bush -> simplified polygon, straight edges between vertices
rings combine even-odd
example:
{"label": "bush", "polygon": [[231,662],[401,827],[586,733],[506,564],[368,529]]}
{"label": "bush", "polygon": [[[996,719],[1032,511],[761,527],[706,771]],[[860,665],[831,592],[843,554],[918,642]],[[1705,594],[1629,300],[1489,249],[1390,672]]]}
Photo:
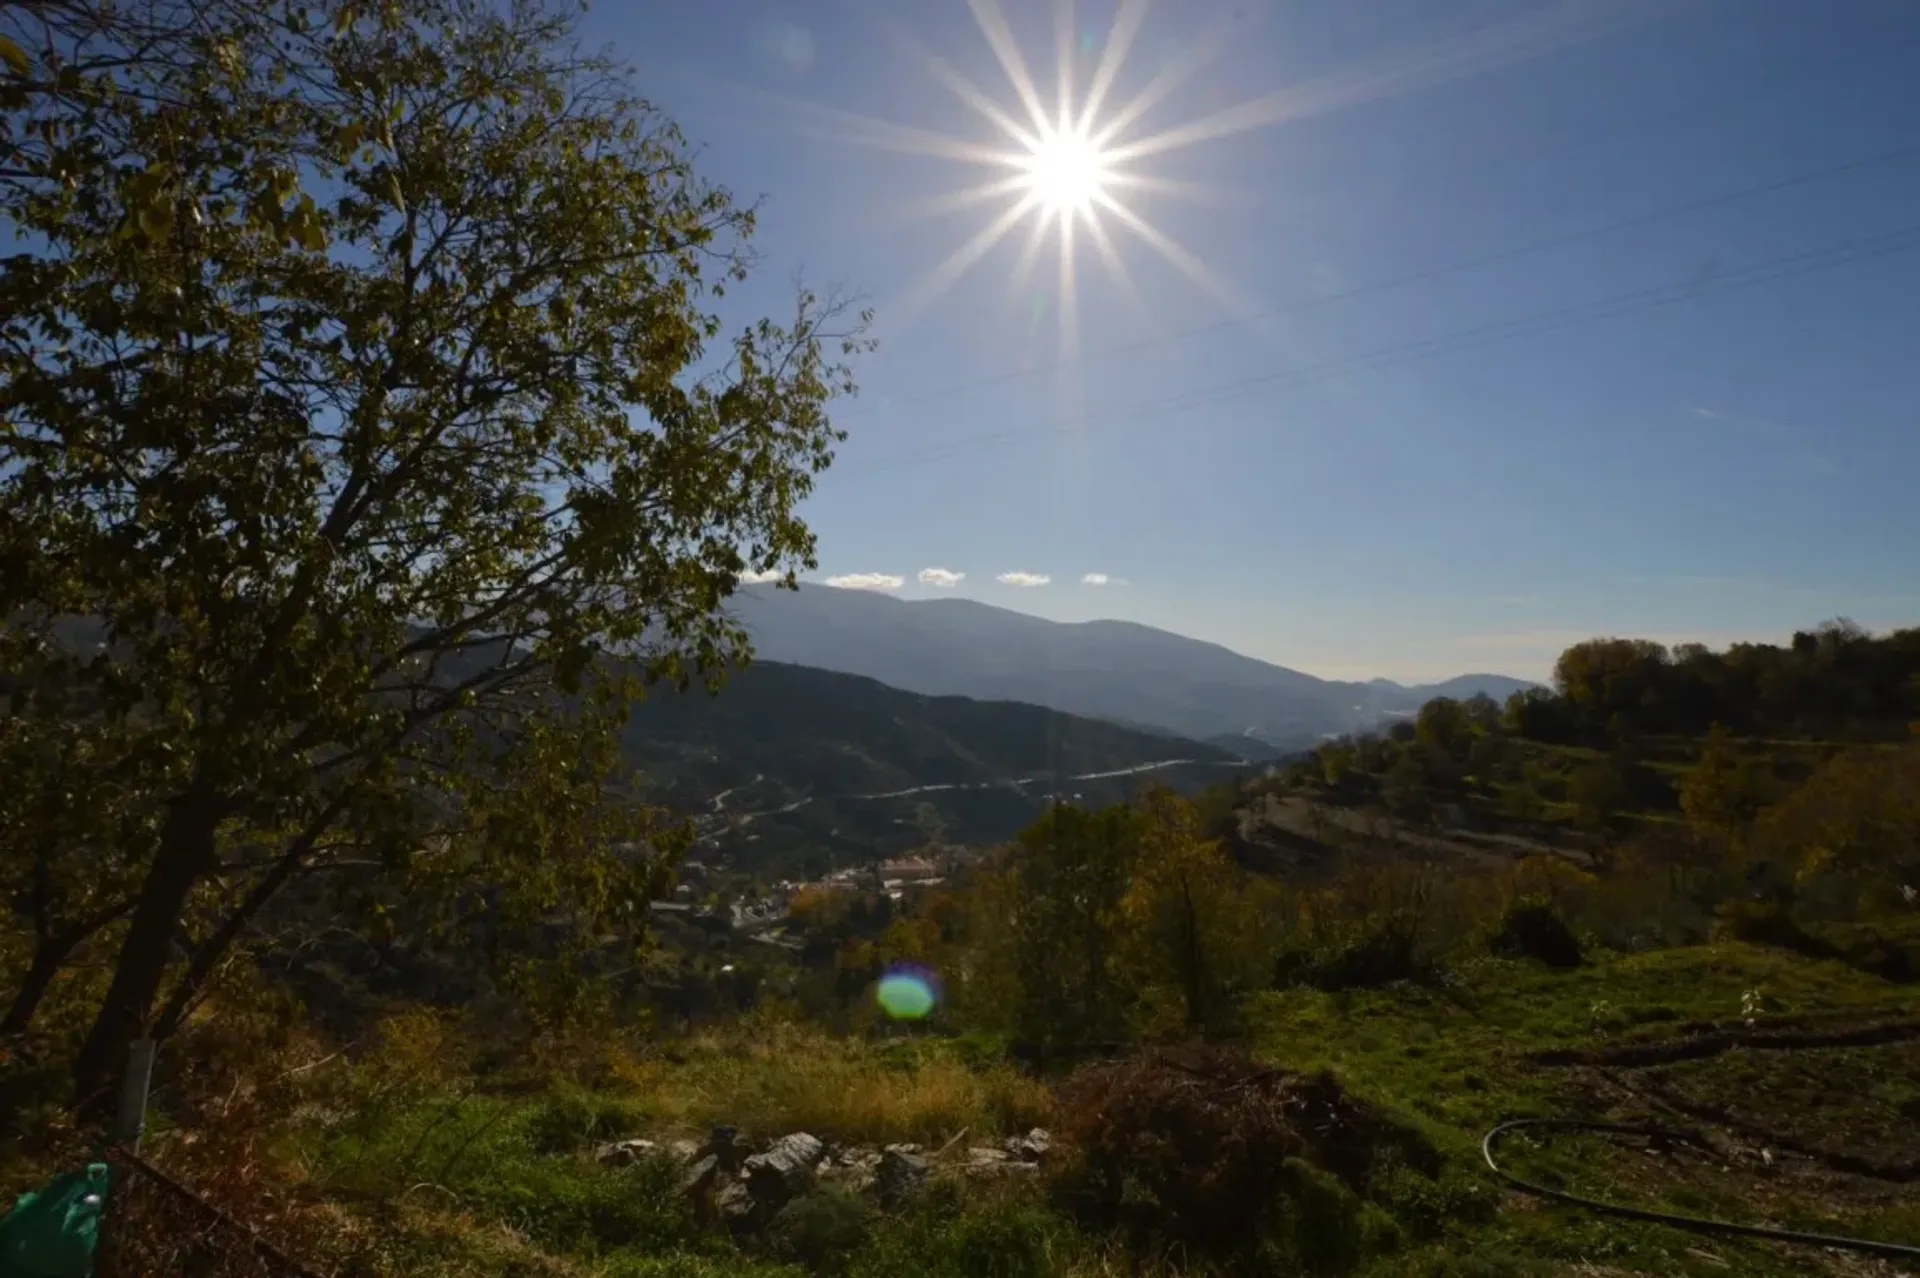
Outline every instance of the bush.
{"label": "bush", "polygon": [[937,1191],[928,1195],[922,1207],[909,1215],[890,1219],[885,1229],[873,1232],[868,1246],[851,1265],[852,1278],[1048,1278],[1065,1270],[1063,1256],[1082,1244],[1068,1222],[1038,1204],[1014,1200],[974,1202],[963,1209],[953,1202],[941,1202]]}
{"label": "bush", "polygon": [[830,1186],[790,1202],[773,1217],[762,1242],[768,1252],[776,1259],[798,1263],[816,1274],[840,1274],[865,1244],[874,1212],[860,1196],[842,1187]]}
{"label": "bush", "polygon": [[[1210,1049],[1142,1057],[1083,1067],[1061,1085],[1059,1132],[1067,1156],[1055,1177],[1061,1200],[1102,1227],[1118,1226],[1132,1234],[1135,1247],[1173,1244],[1200,1254],[1283,1252],[1299,1263],[1330,1264],[1355,1252],[1357,1196],[1366,1191],[1383,1148],[1414,1144],[1348,1097],[1330,1076],[1304,1077],[1262,1067],[1242,1051]],[[1299,1231],[1334,1229],[1339,1237],[1307,1242]],[[1321,1217],[1334,1200],[1342,1204],[1338,1223]]]}
{"label": "bush", "polygon": [[1275,987],[1298,985],[1329,992],[1386,986],[1398,981],[1429,981],[1435,974],[1435,966],[1421,951],[1414,931],[1388,922],[1356,928],[1338,941],[1313,949],[1288,951],[1275,963]]}
{"label": "bush", "polygon": [[1489,938],[1489,950],[1504,957],[1534,959],[1551,968],[1565,970],[1579,967],[1583,960],[1582,948],[1576,935],[1551,901],[1543,897],[1528,897],[1511,904]]}
{"label": "bush", "polygon": [[1312,1275],[1347,1273],[1358,1264],[1363,1250],[1360,1199],[1338,1178],[1295,1157],[1281,1166],[1284,1201],[1282,1246],[1294,1272]]}
{"label": "bush", "polygon": [[1812,959],[1844,959],[1844,952],[1831,942],[1806,931],[1784,903],[1771,899],[1749,899],[1728,902],[1720,909],[1714,930],[1715,939],[1728,939],[1785,950]]}
{"label": "bush", "polygon": [[549,1160],[547,1165],[511,1169],[498,1180],[483,1180],[470,1191],[468,1200],[497,1217],[517,1223],[529,1237],[548,1246],[592,1255],[623,1248],[662,1251],[691,1241],[696,1233],[693,1222],[677,1191],[677,1171],[661,1159],[614,1171],[580,1168],[573,1164]]}
{"label": "bush", "polygon": [[645,1117],[631,1103],[563,1084],[554,1090],[541,1104],[527,1122],[528,1139],[537,1151],[546,1154],[569,1153],[589,1145],[618,1139],[638,1131]]}

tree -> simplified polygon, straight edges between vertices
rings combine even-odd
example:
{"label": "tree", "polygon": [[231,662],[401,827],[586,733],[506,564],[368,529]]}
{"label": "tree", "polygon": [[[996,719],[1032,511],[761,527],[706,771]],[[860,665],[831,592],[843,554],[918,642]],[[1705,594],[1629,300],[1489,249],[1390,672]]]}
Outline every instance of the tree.
{"label": "tree", "polygon": [[1803,877],[1827,872],[1858,876],[1892,893],[1904,874],[1907,886],[1920,886],[1920,740],[1889,751],[1849,751],[1823,763],[1800,789],[1762,814],[1755,832],[1756,849],[1782,864],[1795,866]]}
{"label": "tree", "polygon": [[1431,699],[1422,705],[1416,716],[1415,727],[1416,738],[1423,746],[1464,762],[1475,733],[1474,723],[1464,703],[1452,698],[1441,697]]}
{"label": "tree", "polygon": [[1124,908],[1141,843],[1143,821],[1138,811],[1119,805],[1096,811],[1060,804],[1021,832],[982,884],[974,915],[979,925],[974,971],[976,1015],[1001,1022],[1044,1055],[1071,1055],[1096,1043],[1118,1041],[1126,1031],[1134,991],[1126,969]]}
{"label": "tree", "polygon": [[1427,770],[1416,755],[1405,752],[1387,770],[1381,781],[1381,797],[1386,806],[1396,816],[1412,822],[1426,822],[1432,815],[1433,803]]}
{"label": "tree", "polygon": [[1609,757],[1584,762],[1572,772],[1568,780],[1568,797],[1575,806],[1577,820],[1586,829],[1598,832],[1607,830],[1631,799],[1628,783],[1619,760]]}
{"label": "tree", "polygon": [[[746,272],[753,213],[696,176],[677,131],[628,89],[620,68],[572,53],[573,19],[538,0],[324,0],[308,5],[153,3],[133,19],[107,4],[78,0],[8,11],[0,203],[25,248],[0,264],[0,665],[14,689],[8,732],[51,741],[80,707],[140,782],[116,818],[151,834],[130,846],[128,917],[108,991],[74,1071],[77,1096],[102,1098],[132,1036],[175,1027],[218,962],[290,884],[342,875],[401,900],[486,898],[489,927],[525,928],[571,916],[583,936],[634,932],[680,834],[644,809],[611,802],[619,726],[647,683],[714,678],[746,655],[746,638],[719,610],[743,575],[810,568],[815,542],[795,510],[839,439],[826,410],[853,387],[842,362],[862,341],[840,305],[803,292],[789,324],[761,320],[727,334],[712,306]],[[73,826],[71,806],[44,818],[57,833]]]}
{"label": "tree", "polygon": [[1696,832],[1718,841],[1724,847],[1732,847],[1760,810],[1766,799],[1764,783],[1750,763],[1742,758],[1725,727],[1716,723],[1708,735],[1699,759],[1681,783],[1679,791],[1681,809]]}
{"label": "tree", "polygon": [[1595,639],[1567,648],[1555,664],[1554,687],[1589,734],[1619,734],[1643,730],[1657,724],[1670,658],[1665,646],[1647,640]]}
{"label": "tree", "polygon": [[1140,800],[1143,817],[1137,861],[1122,907],[1143,986],[1169,986],[1178,1002],[1185,1028],[1196,1033],[1216,1024],[1228,1009],[1246,957],[1249,925],[1240,873],[1215,840],[1205,837],[1200,815],[1193,805],[1164,787],[1153,787]]}

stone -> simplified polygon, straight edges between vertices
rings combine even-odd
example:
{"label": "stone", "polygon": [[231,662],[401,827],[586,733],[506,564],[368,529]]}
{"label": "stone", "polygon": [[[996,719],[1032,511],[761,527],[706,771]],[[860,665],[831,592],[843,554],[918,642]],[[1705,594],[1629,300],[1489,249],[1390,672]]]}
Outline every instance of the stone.
{"label": "stone", "polygon": [[1022,1162],[1036,1163],[1045,1159],[1051,1147],[1050,1135],[1045,1129],[1035,1128],[1024,1136],[1008,1138],[1003,1147],[1010,1157]]}
{"label": "stone", "polygon": [[893,1207],[903,1201],[925,1182],[930,1172],[930,1166],[926,1159],[917,1152],[909,1152],[896,1147],[888,1149],[881,1154],[874,1176],[874,1181],[882,1206]]}
{"label": "stone", "polygon": [[739,1139],[737,1130],[730,1126],[718,1126],[713,1129],[705,1146],[698,1152],[702,1155],[711,1155],[718,1159],[721,1170],[731,1174],[738,1172],[748,1154],[748,1149]]}
{"label": "stone", "polygon": [[659,1153],[659,1145],[650,1140],[636,1138],[605,1144],[597,1148],[595,1155],[597,1162],[604,1166],[615,1167],[626,1167],[642,1160],[654,1157]]}
{"label": "stone", "polygon": [[819,1165],[817,1173],[822,1180],[830,1180],[855,1192],[863,1192],[873,1185],[877,1169],[883,1157],[881,1152],[870,1148],[857,1146],[838,1150]]}
{"label": "stone", "polygon": [[703,1196],[712,1191],[721,1178],[721,1171],[718,1158],[712,1155],[707,1155],[691,1163],[686,1169],[679,1182],[680,1193],[685,1196]]}
{"label": "stone", "polygon": [[702,1157],[701,1144],[696,1141],[682,1138],[668,1142],[667,1151],[675,1161],[684,1164],[692,1164]]}
{"label": "stone", "polygon": [[991,1177],[1033,1175],[1038,1171],[1038,1163],[1018,1161],[1004,1148],[992,1146],[974,1146],[967,1151],[964,1162],[958,1170],[965,1176],[986,1178]]}
{"label": "stone", "polygon": [[746,1158],[742,1165],[742,1173],[755,1198],[767,1202],[781,1203],[806,1191],[813,1183],[816,1170],[826,1154],[824,1145],[818,1138],[806,1133],[793,1133],[776,1140],[765,1152]]}
{"label": "stone", "polygon": [[745,1183],[736,1181],[724,1186],[714,1198],[714,1208],[720,1219],[731,1227],[739,1228],[748,1226],[762,1216],[761,1205]]}

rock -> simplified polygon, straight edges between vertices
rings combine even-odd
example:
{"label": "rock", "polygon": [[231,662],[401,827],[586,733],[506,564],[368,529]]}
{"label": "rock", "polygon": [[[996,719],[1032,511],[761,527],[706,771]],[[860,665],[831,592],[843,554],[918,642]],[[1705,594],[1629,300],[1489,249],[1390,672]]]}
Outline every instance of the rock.
{"label": "rock", "polygon": [[967,1151],[964,1162],[959,1169],[962,1175],[973,1177],[989,1177],[1031,1175],[1038,1172],[1037,1163],[1017,1161],[1003,1148],[991,1146],[974,1146]]}
{"label": "rock", "polygon": [[731,1227],[736,1229],[748,1227],[763,1216],[762,1206],[745,1183],[736,1181],[726,1184],[714,1198],[714,1208],[721,1220]]}
{"label": "rock", "polygon": [[598,1147],[595,1154],[596,1159],[602,1166],[619,1167],[630,1166],[639,1161],[657,1156],[660,1150],[657,1142],[638,1138],[609,1143]]}
{"label": "rock", "polygon": [[865,1147],[851,1147],[837,1151],[823,1161],[816,1170],[821,1180],[830,1180],[855,1192],[863,1192],[874,1184],[877,1169],[883,1158],[882,1152]]}
{"label": "rock", "polygon": [[883,1206],[892,1207],[904,1200],[926,1181],[930,1171],[930,1164],[918,1153],[892,1146],[881,1154],[874,1177],[877,1192]]}
{"label": "rock", "polygon": [[697,1152],[702,1156],[710,1155],[718,1159],[721,1170],[730,1174],[738,1172],[748,1154],[747,1148],[739,1139],[736,1129],[729,1126],[718,1126],[713,1129],[705,1146]]}
{"label": "rock", "polygon": [[679,1186],[682,1196],[703,1196],[712,1191],[722,1176],[718,1158],[712,1155],[707,1155],[691,1163],[681,1177]]}
{"label": "rock", "polygon": [[742,1165],[742,1173],[756,1199],[779,1204],[806,1191],[812,1185],[816,1170],[825,1155],[825,1147],[819,1139],[807,1133],[793,1133],[774,1142],[766,1152],[746,1158]]}
{"label": "rock", "polygon": [[1036,1163],[1044,1160],[1051,1147],[1050,1135],[1045,1129],[1035,1128],[1024,1136],[1008,1138],[1003,1147],[1010,1157],[1022,1162]]}
{"label": "rock", "polygon": [[667,1151],[675,1161],[684,1164],[692,1164],[702,1157],[700,1142],[682,1138],[668,1142]]}

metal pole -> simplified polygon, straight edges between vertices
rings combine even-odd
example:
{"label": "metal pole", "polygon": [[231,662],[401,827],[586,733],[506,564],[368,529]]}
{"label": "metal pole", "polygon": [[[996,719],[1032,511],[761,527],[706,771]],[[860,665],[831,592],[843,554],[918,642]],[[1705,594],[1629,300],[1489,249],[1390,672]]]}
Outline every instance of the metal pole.
{"label": "metal pole", "polygon": [[144,1128],[144,1119],[150,1088],[152,1070],[158,1043],[148,1036],[131,1043],[128,1066],[124,1078],[114,1133],[115,1142],[137,1155]]}

